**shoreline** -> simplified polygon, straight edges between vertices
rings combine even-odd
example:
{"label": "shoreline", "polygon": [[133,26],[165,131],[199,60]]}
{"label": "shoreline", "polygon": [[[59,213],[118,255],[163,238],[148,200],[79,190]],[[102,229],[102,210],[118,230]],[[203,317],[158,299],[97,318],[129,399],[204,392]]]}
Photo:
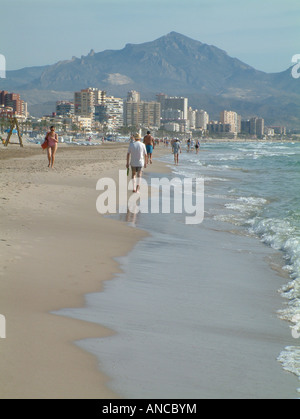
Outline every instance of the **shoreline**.
{"label": "shoreline", "polygon": [[[227,222],[216,222],[209,218],[201,226],[190,228],[188,234],[177,218],[157,215],[153,220],[141,216],[136,225],[149,233],[134,248],[125,258],[119,258],[124,271],[106,284],[104,293],[88,294],[85,309],[61,310],[60,314],[74,318],[91,321],[99,321],[117,333],[104,339],[87,339],[77,343],[80,347],[97,356],[107,375],[111,377],[109,387],[123,398],[207,399],[220,398],[280,398],[293,399],[297,397],[297,378],[283,370],[277,358],[286,343],[293,341],[288,325],[278,318],[277,311],[283,302],[278,290],[285,281],[279,266],[279,254],[256,239],[232,228]],[[217,264],[211,264],[212,248]],[[176,254],[176,268],[171,269]],[[156,274],[151,273],[154,266]]]}
{"label": "shoreline", "polygon": [[110,335],[114,332],[97,324],[57,316],[51,313],[61,308],[84,306],[86,293],[101,291],[104,281],[111,279],[121,270],[115,259],[127,254],[146,233],[130,227],[120,221],[107,219],[96,212],[96,183],[100,176],[117,178],[118,168],[124,169],[128,144],[108,144],[95,149],[82,148],[58,150],[55,169],[51,170],[47,168],[46,154],[35,147],[12,149],[8,146],[3,154],[15,156],[1,161],[6,178],[1,187],[1,250],[3,263],[0,285],[1,304],[0,311],[6,318],[6,339],[0,339],[1,361],[0,398],[119,398],[106,385],[109,378],[100,371],[95,357],[79,348],[74,342],[85,338]]}

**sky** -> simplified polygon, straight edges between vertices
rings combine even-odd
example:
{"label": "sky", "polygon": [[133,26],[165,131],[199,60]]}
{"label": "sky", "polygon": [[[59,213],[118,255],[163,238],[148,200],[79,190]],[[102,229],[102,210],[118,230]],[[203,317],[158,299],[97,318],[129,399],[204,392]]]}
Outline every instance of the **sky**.
{"label": "sky", "polygon": [[300,54],[300,0],[134,0],[0,0],[0,54],[5,57],[7,71],[26,67],[46,65],[88,54],[91,49],[97,52],[123,49],[127,43],[137,44],[152,41],[173,31],[177,32],[206,44],[213,45],[226,51],[229,56],[237,58],[259,70],[267,72],[276,72],[283,71],[290,67],[292,58],[296,54]]}

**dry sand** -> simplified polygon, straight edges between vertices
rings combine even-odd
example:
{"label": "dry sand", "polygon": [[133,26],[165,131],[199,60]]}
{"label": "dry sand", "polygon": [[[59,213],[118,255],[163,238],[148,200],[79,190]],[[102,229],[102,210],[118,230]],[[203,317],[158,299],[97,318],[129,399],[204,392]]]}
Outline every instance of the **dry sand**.
{"label": "dry sand", "polygon": [[[108,377],[99,372],[97,359],[72,343],[76,340],[107,335],[113,333],[99,325],[55,315],[50,312],[63,308],[83,306],[85,294],[101,290],[103,281],[111,279],[120,269],[114,257],[125,255],[146,233],[130,227],[124,223],[101,216],[96,212],[96,182],[101,176],[117,178],[119,169],[125,169],[127,144],[107,144],[97,147],[71,147],[60,145],[54,170],[49,169],[46,154],[39,146],[27,145],[23,148],[13,145],[0,148],[1,183],[0,196],[1,225],[0,312],[6,319],[6,339],[0,339],[0,378],[0,398],[118,398],[106,385]],[[163,171],[163,165],[154,162],[150,170]]]}

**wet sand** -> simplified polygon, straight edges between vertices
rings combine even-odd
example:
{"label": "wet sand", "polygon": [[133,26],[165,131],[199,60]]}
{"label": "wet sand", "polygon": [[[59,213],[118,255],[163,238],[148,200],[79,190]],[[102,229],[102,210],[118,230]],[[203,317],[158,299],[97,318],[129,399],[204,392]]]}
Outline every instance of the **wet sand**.
{"label": "wet sand", "polygon": [[97,196],[96,183],[101,176],[117,178],[119,169],[125,169],[127,144],[107,144],[97,147],[78,147],[60,146],[57,153],[55,168],[49,170],[46,154],[39,146],[27,145],[23,148],[13,145],[0,148],[1,182],[0,198],[1,228],[0,313],[6,317],[6,339],[0,339],[0,371],[0,398],[115,398],[119,396],[106,388],[108,377],[100,373],[96,359],[72,343],[79,339],[109,335],[111,331],[97,324],[60,317],[50,313],[61,308],[83,306],[86,293],[102,290],[103,281],[111,279],[120,269],[114,258],[126,254],[140,238],[145,236],[145,232],[130,228],[124,223],[108,219],[98,214],[95,205]]}

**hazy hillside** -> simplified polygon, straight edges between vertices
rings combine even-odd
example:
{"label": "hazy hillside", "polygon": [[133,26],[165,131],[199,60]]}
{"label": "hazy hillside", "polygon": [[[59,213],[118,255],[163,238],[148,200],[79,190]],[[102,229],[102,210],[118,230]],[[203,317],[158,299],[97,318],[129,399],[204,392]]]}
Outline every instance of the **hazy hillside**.
{"label": "hazy hillside", "polygon": [[51,99],[44,100],[43,91],[51,92],[57,97],[63,92],[62,99],[67,98],[68,93],[91,86],[100,88],[117,97],[126,97],[127,92],[132,89],[139,90],[144,98],[155,98],[156,93],[162,92],[172,95],[184,95],[189,97],[191,106],[207,109],[210,114],[216,113],[225,108],[235,110],[245,117],[256,115],[264,117],[269,124],[283,124],[300,127],[300,81],[292,78],[290,69],[280,73],[269,74],[257,70],[235,58],[230,57],[226,52],[214,46],[207,45],[177,33],[173,32],[154,41],[141,44],[128,44],[121,50],[109,50],[97,53],[91,51],[87,56],[59,62],[50,66],[27,68],[7,73],[7,79],[1,80],[0,89],[21,91],[25,101],[31,89],[35,91],[34,97],[28,101],[34,113],[38,113],[38,104],[47,102],[51,107]]}

